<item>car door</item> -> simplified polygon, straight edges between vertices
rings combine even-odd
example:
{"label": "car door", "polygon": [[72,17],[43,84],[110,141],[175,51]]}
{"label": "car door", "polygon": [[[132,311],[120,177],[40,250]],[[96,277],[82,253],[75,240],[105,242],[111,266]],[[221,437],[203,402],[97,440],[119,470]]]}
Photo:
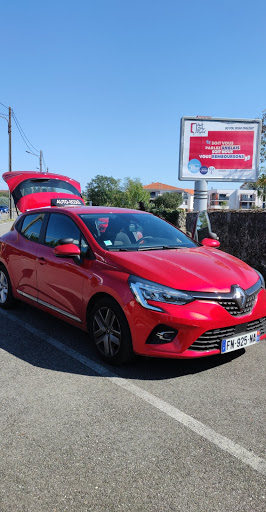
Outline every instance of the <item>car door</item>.
{"label": "car door", "polygon": [[32,213],[24,216],[19,224],[17,241],[10,256],[9,264],[10,272],[12,276],[13,285],[17,292],[21,295],[35,301],[37,300],[37,285],[36,262],[36,257],[39,246],[40,236],[43,224],[44,217],[44,213]]}
{"label": "car door", "polygon": [[80,230],[73,220],[68,215],[61,213],[50,213],[45,234],[44,233],[43,244],[38,247],[37,256],[37,272],[38,302],[47,307],[61,314],[78,322],[82,321],[83,292],[84,280],[87,279],[88,271],[87,267],[89,262],[85,259],[78,262],[73,258],[62,258],[55,256],[53,250],[57,245],[61,245],[63,239],[73,239],[73,243],[80,247],[82,252],[86,252],[88,245]]}

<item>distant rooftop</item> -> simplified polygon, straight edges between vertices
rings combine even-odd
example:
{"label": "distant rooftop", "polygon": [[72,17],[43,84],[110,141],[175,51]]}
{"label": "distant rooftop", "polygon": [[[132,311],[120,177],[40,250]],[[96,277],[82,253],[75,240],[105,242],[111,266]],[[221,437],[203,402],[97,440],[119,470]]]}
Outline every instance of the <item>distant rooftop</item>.
{"label": "distant rooftop", "polygon": [[158,182],[153,182],[153,183],[146,185],[143,186],[144,189],[149,190],[165,190],[169,191],[170,190],[178,192],[186,192],[190,194],[190,195],[194,195],[194,190],[192,189],[186,189],[180,188],[162,183]]}

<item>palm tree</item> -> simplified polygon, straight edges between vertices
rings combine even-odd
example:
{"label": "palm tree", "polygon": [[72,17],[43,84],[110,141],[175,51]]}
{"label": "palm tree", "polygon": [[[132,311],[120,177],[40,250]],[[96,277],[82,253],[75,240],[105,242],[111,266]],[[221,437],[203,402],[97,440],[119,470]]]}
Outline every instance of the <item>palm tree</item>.
{"label": "palm tree", "polygon": [[266,174],[261,173],[256,183],[255,187],[258,193],[258,197],[260,197],[262,198],[263,206],[261,207],[265,208],[266,192]]}

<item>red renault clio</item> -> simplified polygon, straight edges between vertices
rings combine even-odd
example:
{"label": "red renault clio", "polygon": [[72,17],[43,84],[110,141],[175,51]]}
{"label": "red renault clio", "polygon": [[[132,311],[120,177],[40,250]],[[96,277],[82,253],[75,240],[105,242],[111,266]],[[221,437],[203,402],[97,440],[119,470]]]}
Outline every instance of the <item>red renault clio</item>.
{"label": "red renault clio", "polygon": [[108,363],[119,364],[130,360],[134,353],[153,357],[192,358],[226,353],[252,345],[266,338],[266,294],[263,276],[243,262],[217,249],[219,242],[206,238],[199,244],[172,225],[146,212],[108,207],[86,207],[81,196],[80,184],[62,175],[28,172],[13,172],[3,174],[13,196],[17,208],[22,212],[8,233],[0,237],[0,307],[9,308],[16,298],[36,306],[89,332],[89,340],[94,343],[99,355]]}

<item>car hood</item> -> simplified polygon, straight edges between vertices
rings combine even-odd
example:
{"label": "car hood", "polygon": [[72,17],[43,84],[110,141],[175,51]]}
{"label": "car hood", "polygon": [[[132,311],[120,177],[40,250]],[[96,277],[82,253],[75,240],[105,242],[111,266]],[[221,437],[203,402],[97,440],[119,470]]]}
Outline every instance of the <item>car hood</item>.
{"label": "car hood", "polygon": [[131,252],[110,252],[106,253],[106,262],[126,272],[176,289],[192,291],[218,292],[225,293],[230,292],[232,284],[238,285],[245,289],[249,288],[258,281],[258,274],[244,262],[228,254],[216,249],[201,247],[191,248],[168,250],[155,250]]}
{"label": "car hood", "polygon": [[15,204],[20,211],[24,212],[29,209],[50,206],[63,206],[72,205],[70,206],[85,205],[81,195],[81,188],[78,182],[70,178],[58,174],[22,171],[20,172],[8,172],[3,174],[3,178],[7,184],[12,195]]}

